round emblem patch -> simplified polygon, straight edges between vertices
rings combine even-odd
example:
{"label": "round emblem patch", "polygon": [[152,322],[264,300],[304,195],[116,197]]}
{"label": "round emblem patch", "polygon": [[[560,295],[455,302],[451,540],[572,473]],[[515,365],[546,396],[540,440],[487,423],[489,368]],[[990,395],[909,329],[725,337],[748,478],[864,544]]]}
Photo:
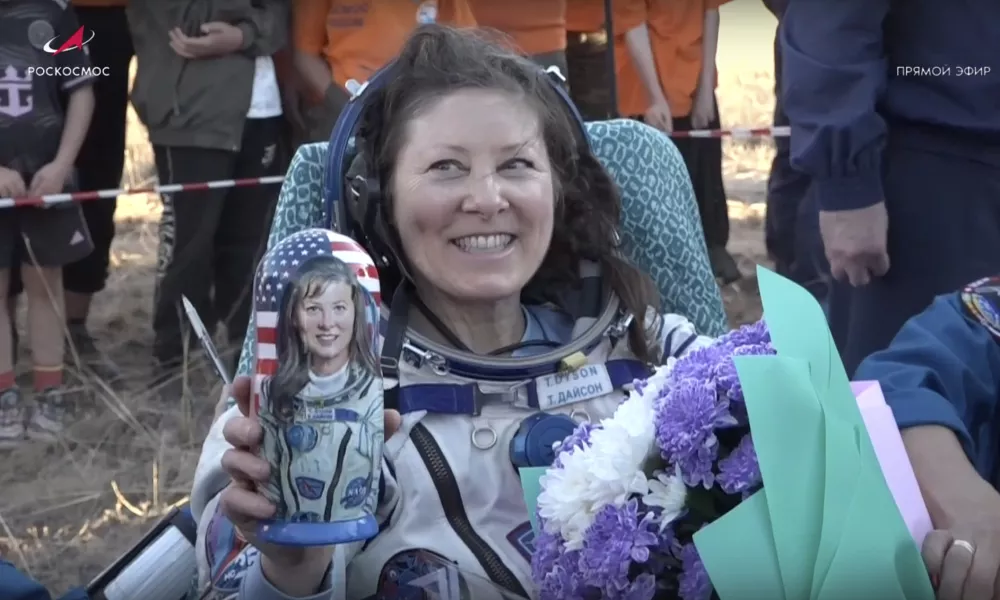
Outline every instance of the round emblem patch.
{"label": "round emblem patch", "polygon": [[424,600],[428,598],[447,598],[457,600],[470,600],[471,596],[468,582],[464,578],[455,564],[441,555],[427,549],[414,549],[403,551],[390,558],[384,565],[379,578],[378,589],[378,597],[405,600]]}
{"label": "round emblem patch", "polygon": [[29,25],[28,30],[28,35],[30,43],[37,49],[42,49],[49,41],[55,37],[55,32],[51,24],[44,20],[36,20]]}
{"label": "round emblem patch", "polygon": [[962,302],[967,312],[996,337],[1000,340],[1000,278],[986,278],[969,285],[963,291],[961,295]]}

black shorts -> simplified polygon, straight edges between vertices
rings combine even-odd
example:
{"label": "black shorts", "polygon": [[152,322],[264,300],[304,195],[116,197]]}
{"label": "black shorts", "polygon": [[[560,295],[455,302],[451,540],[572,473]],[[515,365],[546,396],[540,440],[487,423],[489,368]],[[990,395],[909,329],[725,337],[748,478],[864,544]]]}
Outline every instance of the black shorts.
{"label": "black shorts", "polygon": [[9,269],[19,263],[34,264],[43,267],[60,267],[74,262],[88,255],[94,249],[80,206],[73,202],[46,207],[20,207],[0,209],[0,269]]}

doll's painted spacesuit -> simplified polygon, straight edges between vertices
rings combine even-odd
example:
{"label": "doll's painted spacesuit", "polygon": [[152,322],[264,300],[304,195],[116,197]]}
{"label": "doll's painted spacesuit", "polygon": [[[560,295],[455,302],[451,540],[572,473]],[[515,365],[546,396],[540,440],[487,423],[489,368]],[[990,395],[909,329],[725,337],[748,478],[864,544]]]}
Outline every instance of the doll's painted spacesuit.
{"label": "doll's painted spacesuit", "polygon": [[268,411],[261,411],[261,424],[270,430],[263,439],[276,447],[264,449],[267,454],[276,458],[274,471],[264,493],[279,507],[274,519],[295,522],[328,522],[336,520],[351,520],[373,510],[377,500],[377,486],[373,485],[381,458],[384,430],[381,383],[369,370],[353,362],[349,362],[341,370],[327,377],[310,373],[310,381],[296,397],[290,423],[282,424]]}

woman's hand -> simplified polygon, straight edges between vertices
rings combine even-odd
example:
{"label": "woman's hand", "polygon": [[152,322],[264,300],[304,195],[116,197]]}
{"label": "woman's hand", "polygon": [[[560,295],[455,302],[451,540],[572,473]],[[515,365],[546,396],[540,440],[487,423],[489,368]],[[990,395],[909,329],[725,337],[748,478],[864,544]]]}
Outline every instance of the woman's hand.
{"label": "woman's hand", "polygon": [[[223,436],[233,447],[222,456],[222,465],[233,481],[222,493],[220,504],[223,511],[247,541],[261,552],[263,570],[268,579],[276,588],[291,596],[304,596],[314,594],[320,585],[332,558],[333,547],[298,548],[262,543],[256,537],[259,521],[273,517],[276,507],[257,491],[258,486],[267,483],[269,475],[269,463],[257,455],[263,436],[263,430],[258,422],[250,417],[251,386],[249,377],[238,377],[228,392],[236,401],[242,416],[232,418],[224,425]],[[385,438],[391,437],[400,427],[401,417],[397,411],[387,410],[385,414]]]}
{"label": "woman's hand", "polygon": [[965,509],[950,524],[936,524],[942,528],[930,532],[923,544],[922,555],[940,600],[992,600],[1000,597],[1000,494],[983,480],[982,485],[966,490],[968,502]]}

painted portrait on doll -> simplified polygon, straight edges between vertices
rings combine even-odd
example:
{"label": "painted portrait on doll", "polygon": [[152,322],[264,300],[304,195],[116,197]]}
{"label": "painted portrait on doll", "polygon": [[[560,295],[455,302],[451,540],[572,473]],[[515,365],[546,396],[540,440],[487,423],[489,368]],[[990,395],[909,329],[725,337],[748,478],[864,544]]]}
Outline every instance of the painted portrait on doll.
{"label": "painted portrait on doll", "polygon": [[323,540],[332,535],[340,542],[365,538],[357,531],[368,531],[376,504],[384,433],[383,410],[383,390],[372,333],[377,325],[378,311],[369,291],[359,282],[355,267],[328,253],[301,261],[281,285],[274,330],[275,372],[260,378],[259,420],[265,431],[262,452],[271,465],[271,478],[263,492],[278,506],[273,522],[283,524],[283,531],[308,531],[307,524],[341,524],[341,534],[326,529]]}

